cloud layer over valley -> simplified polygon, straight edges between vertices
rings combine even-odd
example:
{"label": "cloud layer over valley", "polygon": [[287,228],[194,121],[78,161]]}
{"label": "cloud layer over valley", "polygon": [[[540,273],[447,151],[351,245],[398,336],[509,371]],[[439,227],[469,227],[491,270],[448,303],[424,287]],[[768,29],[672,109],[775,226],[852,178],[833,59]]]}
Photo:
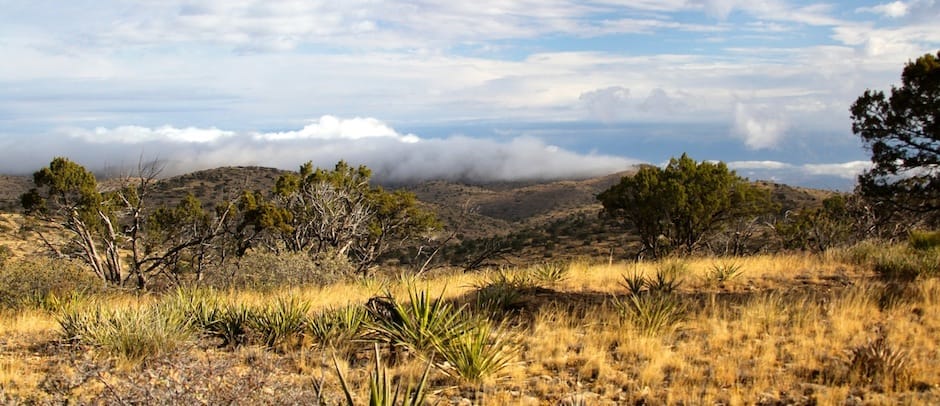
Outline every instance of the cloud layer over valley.
{"label": "cloud layer over valley", "polygon": [[213,128],[191,128],[125,126],[112,128],[62,128],[33,142],[8,145],[6,150],[12,158],[0,162],[0,172],[15,173],[30,165],[47,162],[54,156],[67,156],[94,170],[100,171],[134,167],[141,156],[144,160],[158,159],[166,163],[165,175],[170,175],[227,165],[263,166],[292,169],[309,160],[322,167],[330,167],[339,160],[370,166],[379,181],[404,182],[437,179],[464,181],[540,180],[590,177],[626,170],[639,161],[609,155],[576,153],[546,143],[538,138],[525,136],[504,139],[476,138],[458,135],[441,138],[423,139],[413,134],[402,134],[375,118],[342,119],[332,116],[324,116],[298,130],[275,132],[236,132]]}

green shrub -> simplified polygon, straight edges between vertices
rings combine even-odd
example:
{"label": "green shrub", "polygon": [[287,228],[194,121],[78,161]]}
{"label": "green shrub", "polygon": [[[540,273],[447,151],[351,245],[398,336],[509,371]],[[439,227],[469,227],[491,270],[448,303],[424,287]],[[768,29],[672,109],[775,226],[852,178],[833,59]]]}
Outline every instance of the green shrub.
{"label": "green shrub", "polygon": [[260,309],[253,315],[250,325],[260,336],[263,344],[269,348],[276,349],[284,349],[295,348],[301,344],[302,335],[305,328],[310,304],[293,296],[280,298]]}
{"label": "green shrub", "polygon": [[546,262],[548,263],[537,264],[532,270],[532,272],[535,282],[540,285],[547,286],[554,286],[566,280],[570,271],[570,266],[568,263],[560,262]]}
{"label": "green shrub", "polygon": [[727,282],[736,278],[743,274],[743,266],[734,262],[722,262],[713,264],[706,274],[706,279],[709,281],[713,281],[720,284]]}
{"label": "green shrub", "polygon": [[513,341],[506,329],[493,326],[490,322],[483,318],[474,322],[471,327],[462,334],[447,342],[440,345],[438,351],[446,362],[442,367],[444,372],[454,377],[459,378],[471,383],[481,383],[511,365],[517,355],[519,348]]}
{"label": "green shrub", "polygon": [[247,335],[248,329],[254,319],[255,315],[253,309],[243,304],[229,304],[222,308],[215,322],[206,328],[206,332],[211,336],[222,340],[221,346],[238,346],[248,343]]}
{"label": "green shrub", "polygon": [[311,317],[306,326],[305,334],[313,339],[315,343],[321,346],[336,348],[348,343],[360,337],[363,331],[368,315],[364,307],[357,305],[350,305],[340,308],[330,308],[319,312]]}
{"label": "green shrub", "polygon": [[216,271],[207,273],[204,281],[206,285],[222,288],[249,288],[255,290],[271,290],[287,286],[313,285],[322,286],[337,282],[351,275],[354,270],[352,266],[338,259],[325,258],[317,259],[303,253],[275,253],[263,252],[252,252],[237,261],[233,261]]}
{"label": "green shrub", "polygon": [[685,317],[686,308],[675,296],[667,294],[645,294],[641,295],[631,295],[625,300],[614,298],[613,305],[620,315],[622,320],[628,321],[635,330],[641,335],[652,336],[673,331]]}
{"label": "green shrub", "polygon": [[881,252],[874,261],[873,269],[883,280],[892,281],[912,281],[918,278],[937,276],[940,272],[940,249],[918,250],[907,247],[892,247]]}
{"label": "green shrub", "polygon": [[436,299],[431,299],[426,291],[419,291],[411,286],[409,290],[409,301],[404,303],[397,300],[389,294],[387,301],[380,309],[376,302],[368,309],[372,318],[371,328],[385,341],[396,347],[401,347],[419,354],[431,354],[439,345],[445,345],[451,340],[461,335],[471,327],[469,320],[462,315],[463,307],[455,307],[443,300],[441,295]]}
{"label": "green shrub", "polygon": [[635,269],[632,274],[628,275],[622,275],[623,280],[620,284],[625,287],[631,295],[639,295],[646,289],[647,285],[647,279],[637,271]]}
{"label": "green shrub", "polygon": [[42,259],[32,259],[11,262],[0,268],[0,307],[15,308],[26,306],[37,306],[46,307],[59,298],[67,297],[77,294],[103,292],[106,288],[105,284],[91,272],[75,262],[64,260]]}
{"label": "green shrub", "polygon": [[528,274],[501,269],[500,270],[486,273],[480,281],[474,285],[476,292],[475,309],[490,316],[498,318],[515,309],[521,302],[524,290],[533,286],[533,281]]}
{"label": "green shrub", "polygon": [[911,247],[917,250],[927,250],[940,248],[940,231],[921,231],[915,230],[910,232],[908,242]]}
{"label": "green shrub", "polygon": [[179,317],[179,313],[168,311],[163,307],[127,307],[104,310],[92,301],[68,306],[56,317],[65,340],[91,345],[108,354],[126,360],[136,362],[165,353],[174,351],[190,339],[192,331],[188,326],[187,321]]}
{"label": "green shrub", "polygon": [[246,343],[249,326],[254,318],[254,313],[251,308],[243,304],[225,303],[214,289],[208,288],[190,289],[178,288],[175,292],[165,298],[162,304],[168,312],[175,312],[193,329],[207,336],[221,340],[221,346],[238,346]]}

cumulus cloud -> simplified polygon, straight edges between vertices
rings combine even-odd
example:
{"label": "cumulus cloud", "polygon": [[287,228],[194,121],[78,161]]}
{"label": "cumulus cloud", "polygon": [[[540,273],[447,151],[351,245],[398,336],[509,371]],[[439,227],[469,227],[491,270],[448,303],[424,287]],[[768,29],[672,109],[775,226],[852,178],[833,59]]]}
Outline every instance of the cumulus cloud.
{"label": "cumulus cloud", "polygon": [[678,112],[684,110],[688,107],[679,97],[670,96],[666,91],[660,88],[653,88],[650,92],[646,99],[643,100],[638,107],[641,111],[649,112],[672,113]]}
{"label": "cumulus cloud", "polygon": [[320,166],[329,167],[340,159],[369,166],[379,181],[401,182],[440,179],[467,181],[539,180],[589,177],[625,170],[638,161],[615,156],[577,153],[551,145],[538,138],[526,136],[501,140],[456,135],[445,138],[421,138],[413,134],[401,134],[386,123],[373,118],[341,118],[325,116],[300,129],[281,132],[237,132],[215,129],[125,126],[90,130],[67,128],[33,143],[10,143],[12,159],[0,163],[0,173],[21,173],[30,171],[55,156],[67,156],[94,170],[134,163],[138,156],[158,158],[167,163],[165,174],[169,175],[227,165],[253,165],[292,169],[309,160]]}
{"label": "cumulus cloud", "polygon": [[606,122],[616,121],[624,118],[628,109],[630,108],[630,89],[619,86],[612,86],[583,93],[579,96],[579,100],[584,106],[591,117]]}
{"label": "cumulus cloud", "polygon": [[735,107],[733,129],[736,135],[743,139],[746,145],[752,149],[765,149],[775,147],[788,129],[788,122],[780,113],[765,105],[746,105],[738,102]]}
{"label": "cumulus cloud", "polygon": [[258,139],[270,141],[300,139],[352,139],[352,140],[378,137],[393,138],[403,142],[416,142],[420,139],[414,134],[402,135],[384,123],[374,118],[363,118],[341,119],[334,116],[326,115],[297,131],[258,133],[253,136]]}

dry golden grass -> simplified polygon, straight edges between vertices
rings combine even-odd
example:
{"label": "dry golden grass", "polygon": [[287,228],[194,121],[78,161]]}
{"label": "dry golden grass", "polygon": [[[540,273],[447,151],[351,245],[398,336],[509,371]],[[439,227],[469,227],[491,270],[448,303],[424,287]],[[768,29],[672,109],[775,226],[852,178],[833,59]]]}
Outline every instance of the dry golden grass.
{"label": "dry golden grass", "polygon": [[[839,261],[836,256],[793,255],[759,256],[729,260],[741,267],[741,275],[719,283],[708,276],[712,268],[724,259],[702,258],[685,261],[679,289],[671,295],[685,305],[685,319],[672,330],[651,336],[642,334],[618,313],[612,298],[628,295],[622,277],[635,272],[652,278],[663,263],[573,263],[565,280],[548,288],[524,290],[521,307],[507,320],[521,349],[517,361],[495,378],[481,385],[468,385],[435,370],[430,377],[430,400],[446,404],[469,402],[476,404],[627,404],[644,401],[656,404],[844,404],[938,404],[940,398],[940,293],[940,279],[923,280],[896,295],[866,269]],[[313,403],[317,396],[333,404],[342,398],[330,351],[309,347],[277,353],[254,345],[224,350],[199,340],[181,351],[120,369],[112,359],[57,342],[57,325],[51,313],[26,309],[0,317],[0,402],[160,402]],[[418,280],[398,279],[353,281],[325,287],[293,287],[274,292],[230,291],[219,292],[227,300],[258,307],[283,294],[309,302],[312,310],[362,303],[379,294],[403,295],[409,285],[457,302],[470,301],[471,293],[483,280],[481,275],[458,273]],[[851,353],[883,336],[889,350],[902,353],[904,375],[898,384],[877,376],[861,380],[853,370]],[[361,401],[365,395],[372,357],[367,344],[340,359],[339,363]],[[426,360],[407,356],[390,364],[389,374],[415,380],[422,373]],[[102,298],[103,307],[153,304],[157,297],[121,295]]]}

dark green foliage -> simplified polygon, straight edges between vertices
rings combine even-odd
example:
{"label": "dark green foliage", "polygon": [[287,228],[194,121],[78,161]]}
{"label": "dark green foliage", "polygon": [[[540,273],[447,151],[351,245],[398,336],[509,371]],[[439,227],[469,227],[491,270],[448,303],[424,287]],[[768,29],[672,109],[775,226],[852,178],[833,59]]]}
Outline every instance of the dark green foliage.
{"label": "dark green foliage", "polygon": [[441,226],[433,215],[419,206],[414,194],[403,191],[388,192],[380,187],[370,186],[371,170],[364,166],[353,167],[340,160],[332,170],[315,168],[310,161],[301,166],[299,172],[284,174],[277,181],[270,202],[256,193],[243,196],[244,202],[240,208],[241,218],[234,232],[240,242],[238,252],[243,254],[264,232],[289,251],[309,253],[322,257],[328,255],[346,259],[355,264],[362,273],[383,255],[407,242],[415,242]]}
{"label": "dark green foliage", "polygon": [[802,210],[788,213],[785,219],[777,222],[773,225],[774,229],[784,248],[789,249],[811,250],[818,253],[837,246],[850,244],[856,241],[858,234],[856,230],[860,214],[854,213],[850,205],[850,199],[842,195],[835,195],[824,200],[822,207]]}
{"label": "dark green foliage", "polygon": [[940,208],[940,181],[937,177],[936,167],[940,162],[940,51],[936,55],[926,54],[906,64],[901,75],[902,83],[900,87],[892,87],[889,97],[882,91],[866,90],[851,107],[852,128],[871,152],[873,167],[859,177],[859,191],[877,203],[889,206],[888,211],[899,210],[931,215],[936,220],[935,212]]}
{"label": "dark green foliage", "polygon": [[20,198],[27,216],[62,227],[72,235],[66,243],[52,247],[61,255],[72,255],[86,263],[99,278],[112,284],[122,284],[133,276],[138,289],[144,289],[150,275],[159,274],[169,276],[173,283],[178,283],[180,274],[192,270],[199,278],[213,241],[221,231],[220,223],[225,221],[227,208],[211,214],[203,209],[199,200],[190,194],[174,208],[160,208],[150,212],[144,201],[159,171],[155,164],[142,165],[136,178],[125,178],[120,186],[107,191],[101,191],[93,174],[80,165],[65,158],[54,158],[48,166],[34,173],[34,188]]}
{"label": "dark green foliage", "polygon": [[706,237],[722,230],[731,220],[739,217],[768,211],[772,207],[767,193],[756,188],[727,168],[725,163],[697,162],[683,154],[679,159],[673,158],[664,169],[645,165],[635,175],[622,177],[621,182],[598,195],[598,200],[603,204],[605,213],[634,226],[646,251],[656,258],[678,248],[687,253],[693,252]]}

